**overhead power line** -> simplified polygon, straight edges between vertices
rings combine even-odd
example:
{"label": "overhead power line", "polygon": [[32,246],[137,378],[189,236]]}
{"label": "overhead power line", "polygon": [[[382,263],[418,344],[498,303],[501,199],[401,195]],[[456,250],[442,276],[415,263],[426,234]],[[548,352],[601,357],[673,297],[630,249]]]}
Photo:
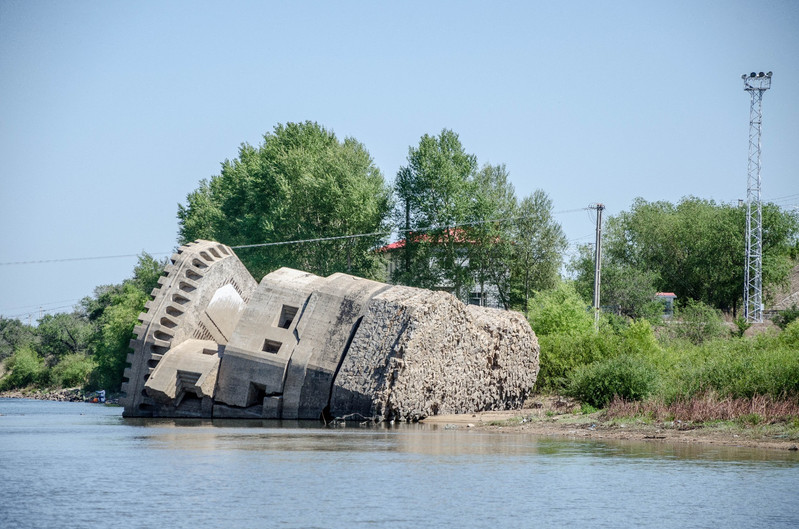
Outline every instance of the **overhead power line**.
{"label": "overhead power line", "polygon": [[[298,244],[356,238],[392,235],[393,231],[386,232],[377,232],[369,233],[326,237],[287,241],[273,242],[231,246],[232,249],[243,249],[294,244]],[[518,216],[494,219],[428,226],[414,229],[400,229],[394,230],[399,233],[412,232],[422,232],[467,226],[472,226],[484,224],[506,222],[514,220],[519,220],[527,218],[534,218],[534,216],[528,215],[526,216]],[[551,213],[553,215],[581,211],[588,208],[579,208],[571,210],[565,210]]]}
{"label": "overhead power line", "polygon": [[75,307],[75,305],[63,305],[63,306],[47,308],[41,308],[15,314],[7,315],[0,313],[0,316],[7,319],[23,319],[26,317],[33,317],[38,315],[40,318],[42,315],[60,311],[64,309],[70,309]]}
{"label": "overhead power line", "polygon": [[27,309],[37,309],[51,305],[66,303],[73,303],[79,301],[83,298],[71,298],[73,299],[68,299],[44,303],[32,304],[23,306],[9,307],[4,308],[0,309],[0,313],[4,311],[13,311]]}
{"label": "overhead power line", "polygon": [[795,193],[795,194],[786,195],[778,197],[768,198],[764,199],[764,201],[773,203],[780,202],[796,200],[798,197],[799,199],[799,193]]}
{"label": "overhead power line", "polygon": [[[0,262],[0,266],[19,265],[53,263],[64,262],[81,261],[98,260],[122,258],[138,257],[141,254],[126,254],[122,255],[97,256],[87,257],[61,258],[52,259],[5,262]],[[167,255],[173,252],[163,252],[151,253],[147,252],[151,255]]]}
{"label": "overhead power line", "polygon": [[[346,239],[392,235],[393,231],[367,233],[294,240],[231,246],[232,249],[241,249],[320,242]],[[124,254],[120,255],[62,258],[21,261],[0,262],[0,266],[58,263],[68,262],[137,257],[141,254]],[[465,226],[471,226],[483,224],[504,222],[529,218],[534,216],[517,216],[512,217],[457,223],[442,225],[429,226],[412,230],[395,230],[400,233],[408,231],[419,232]],[[589,208],[578,208],[553,212],[552,215],[556,215],[584,211]],[[147,252],[151,255],[170,255],[174,252]]]}

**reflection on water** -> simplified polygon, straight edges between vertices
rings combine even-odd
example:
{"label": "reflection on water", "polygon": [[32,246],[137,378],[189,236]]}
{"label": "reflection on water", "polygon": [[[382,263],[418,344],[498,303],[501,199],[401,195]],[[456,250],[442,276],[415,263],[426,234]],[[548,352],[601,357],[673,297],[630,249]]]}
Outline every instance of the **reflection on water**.
{"label": "reflection on water", "polygon": [[120,409],[93,405],[0,399],[0,527],[81,527],[96,526],[155,527],[416,527],[423,525],[442,527],[622,527],[799,527],[796,491],[799,484],[799,456],[795,453],[727,447],[621,441],[585,441],[445,428],[437,425],[353,426],[327,428],[314,422],[167,420],[122,419]]}
{"label": "reflection on water", "polygon": [[796,452],[755,449],[745,447],[621,440],[573,440],[542,437],[512,432],[486,432],[464,428],[451,429],[439,424],[350,424],[327,427],[317,421],[171,419],[132,419],[122,419],[126,425],[146,429],[147,433],[136,438],[152,440],[154,448],[257,450],[304,450],[325,451],[356,450],[413,452],[430,455],[475,455],[486,454],[509,455],[544,455],[554,457],[568,457],[578,454],[589,454],[596,457],[687,459],[710,462],[783,461],[794,463],[799,462],[799,456]]}

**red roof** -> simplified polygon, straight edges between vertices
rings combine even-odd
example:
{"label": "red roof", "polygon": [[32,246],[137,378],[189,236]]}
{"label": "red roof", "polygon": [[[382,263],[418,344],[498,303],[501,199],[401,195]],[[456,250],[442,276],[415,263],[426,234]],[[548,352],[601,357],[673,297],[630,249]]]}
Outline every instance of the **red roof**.
{"label": "red roof", "polygon": [[378,251],[388,251],[397,249],[402,248],[405,246],[405,239],[404,239],[397,241],[380,248]]}
{"label": "red roof", "polygon": [[[450,237],[454,237],[454,242],[459,243],[474,243],[475,241],[467,239],[465,236],[466,232],[461,228],[448,228],[446,235],[442,233],[438,238],[439,244]],[[401,239],[378,249],[378,251],[389,251],[397,249],[404,248],[406,241],[405,239]],[[415,240],[419,242],[431,242],[431,237],[427,234],[416,235]]]}
{"label": "red roof", "polygon": [[660,292],[656,293],[656,296],[669,297],[677,297],[676,294],[675,294],[671,292]]}

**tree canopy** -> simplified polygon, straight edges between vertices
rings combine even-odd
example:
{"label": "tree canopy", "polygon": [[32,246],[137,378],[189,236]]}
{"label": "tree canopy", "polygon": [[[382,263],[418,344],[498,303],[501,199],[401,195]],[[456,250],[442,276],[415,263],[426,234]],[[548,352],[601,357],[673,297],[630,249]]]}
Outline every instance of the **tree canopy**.
{"label": "tree canopy", "polygon": [[533,291],[552,287],[556,283],[566,242],[560,225],[552,218],[552,202],[541,189],[519,202],[504,165],[484,165],[479,171],[476,156],[466,153],[457,134],[445,128],[438,136],[423,135],[417,147],[409,147],[408,164],[399,170],[394,186],[396,199],[395,220],[407,236],[393,278],[394,282],[428,288],[449,287],[461,300],[472,288],[482,293],[488,285],[493,286],[502,305],[524,308]]}
{"label": "tree canopy", "polygon": [[477,167],[476,156],[466,153],[456,133],[446,129],[437,137],[426,134],[421,137],[418,147],[410,147],[406,165],[399,170],[394,187],[397,202],[396,221],[405,231],[403,266],[399,267],[393,279],[399,283],[426,288],[433,288],[449,282],[459,297],[462,289],[469,287],[472,281],[468,271],[468,260],[462,249],[468,242],[463,228],[455,229],[458,225],[472,218],[471,203],[476,185],[474,180]]}
{"label": "tree canopy", "polygon": [[84,297],[71,312],[44,315],[35,327],[24,326],[16,320],[0,319],[0,355],[10,356],[7,365],[11,372],[0,385],[4,389],[36,384],[42,387],[81,387],[119,391],[134,327],[151,291],[155,288],[166,261],[157,261],[144,252],[139,258],[131,277],[119,284],[97,286],[93,296]]}
{"label": "tree canopy", "polygon": [[32,344],[36,339],[36,329],[23,323],[18,319],[7,318],[0,316],[0,361],[12,355],[15,351],[23,346]]}
{"label": "tree canopy", "polygon": [[[745,230],[745,209],[688,196],[676,204],[663,201],[648,202],[640,198],[635,200],[630,210],[608,219],[604,232],[603,257],[602,303],[626,307],[623,312],[633,315],[644,299],[651,299],[656,291],[672,291],[681,299],[697,300],[722,310],[735,311],[740,304],[743,293]],[[799,233],[799,222],[795,216],[781,210],[772,203],[763,206],[763,284],[766,289],[785,281],[792,265],[791,255],[795,250]],[[592,253],[584,251],[574,264],[581,293],[585,296],[593,286]]]}
{"label": "tree canopy", "polygon": [[278,124],[271,133],[267,133],[258,147],[242,144],[237,158],[223,162],[220,174],[200,183],[199,187],[188,195],[186,204],[178,207],[180,244],[201,238],[214,240],[233,246],[338,237],[354,234],[377,233],[371,236],[236,250],[239,257],[256,279],[282,266],[297,268],[325,276],[335,272],[345,272],[369,278],[382,278],[384,268],[378,254],[372,251],[384,241],[391,207],[390,189],[364,146],[351,137],[340,142],[333,133],[314,122]]}

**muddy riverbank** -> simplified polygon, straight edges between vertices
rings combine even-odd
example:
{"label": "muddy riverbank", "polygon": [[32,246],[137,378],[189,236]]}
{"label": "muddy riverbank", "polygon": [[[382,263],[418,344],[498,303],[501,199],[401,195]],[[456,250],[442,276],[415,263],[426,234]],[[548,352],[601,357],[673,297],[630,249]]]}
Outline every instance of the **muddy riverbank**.
{"label": "muddy riverbank", "polygon": [[799,430],[780,423],[749,425],[733,421],[721,421],[709,423],[687,423],[679,421],[650,421],[640,418],[606,419],[601,411],[586,414],[580,413],[579,402],[558,397],[544,397],[529,400],[521,410],[483,412],[473,414],[432,416],[422,420],[427,424],[438,424],[450,428],[473,428],[506,433],[522,433],[573,438],[635,440],[659,443],[697,443],[730,446],[752,447],[779,450],[799,450]]}
{"label": "muddy riverbank", "polygon": [[[472,414],[438,415],[425,418],[422,422],[426,424],[442,425],[446,428],[472,428],[508,434],[519,433],[570,438],[635,440],[659,443],[696,443],[726,446],[752,447],[779,450],[799,450],[799,430],[784,423],[748,424],[732,421],[720,421],[708,423],[693,423],[677,421],[651,421],[640,418],[610,419],[605,418],[603,412],[581,413],[579,403],[571,399],[559,397],[537,397],[527,401],[524,408],[519,410],[481,412]],[[97,395],[93,392],[84,392],[77,388],[47,391],[39,390],[8,391],[0,393],[0,398],[17,398],[69,402],[91,402]],[[114,405],[115,401],[113,396],[107,402]]]}

